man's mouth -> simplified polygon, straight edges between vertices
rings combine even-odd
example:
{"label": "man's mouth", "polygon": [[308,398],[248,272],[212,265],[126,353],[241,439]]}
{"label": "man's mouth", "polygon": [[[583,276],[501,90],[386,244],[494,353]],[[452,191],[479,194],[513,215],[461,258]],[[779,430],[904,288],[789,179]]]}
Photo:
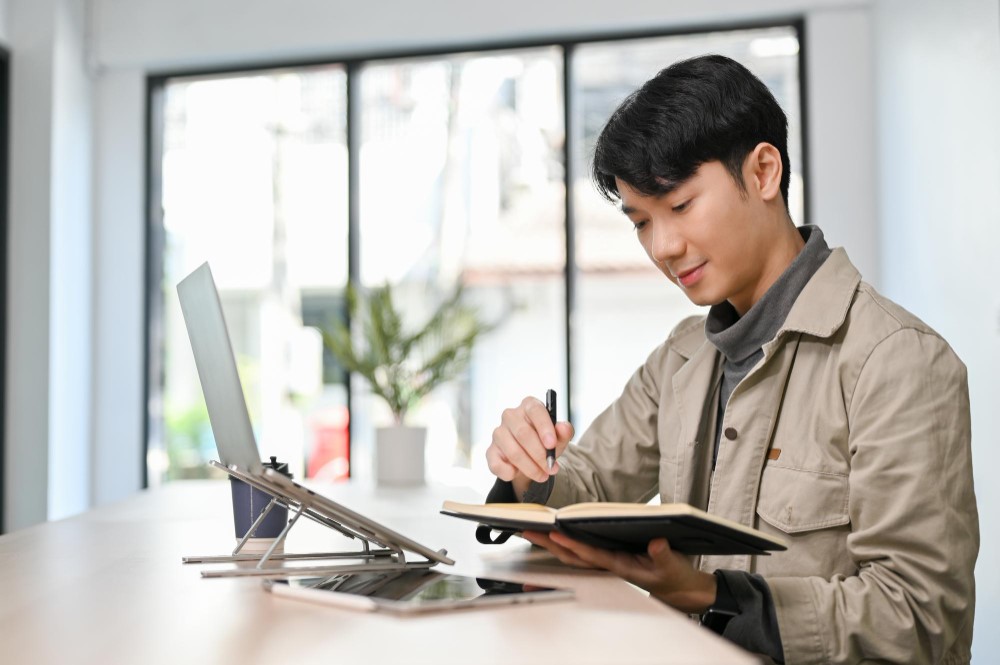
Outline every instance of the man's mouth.
{"label": "man's mouth", "polygon": [[689,287],[699,280],[703,273],[703,269],[707,262],[703,262],[703,263],[689,269],[681,271],[676,274],[676,278],[682,286]]}

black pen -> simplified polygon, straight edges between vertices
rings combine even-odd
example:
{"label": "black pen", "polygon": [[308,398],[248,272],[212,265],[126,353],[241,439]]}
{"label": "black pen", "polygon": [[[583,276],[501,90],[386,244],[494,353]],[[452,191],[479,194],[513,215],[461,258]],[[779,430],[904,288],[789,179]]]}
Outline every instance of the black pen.
{"label": "black pen", "polygon": [[[553,425],[556,425],[556,392],[549,388],[546,393],[546,397],[545,401],[547,410]],[[552,470],[556,460],[556,455],[555,446],[551,449],[548,449],[546,453],[547,465],[549,471]]]}

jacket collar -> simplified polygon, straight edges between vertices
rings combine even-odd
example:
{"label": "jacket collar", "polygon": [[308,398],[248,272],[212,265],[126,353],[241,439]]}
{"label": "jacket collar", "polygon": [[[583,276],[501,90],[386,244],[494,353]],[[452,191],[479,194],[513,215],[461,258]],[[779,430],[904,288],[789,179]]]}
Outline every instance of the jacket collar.
{"label": "jacket collar", "polygon": [[[686,360],[690,360],[707,342],[705,331],[705,316],[697,316],[681,323],[671,337],[670,344],[673,350]],[[712,351],[716,350],[709,344]]]}
{"label": "jacket collar", "polygon": [[851,262],[843,248],[836,248],[808,282],[794,303],[776,337],[780,337],[783,332],[798,332],[823,338],[833,335],[844,322],[861,279],[860,273]]}
{"label": "jacket collar", "polygon": [[[845,250],[839,247],[834,249],[802,290],[777,334],[775,340],[785,332],[798,332],[824,338],[833,335],[845,321],[853,298],[861,279],[860,273],[849,259]],[[715,348],[707,341],[704,325],[704,317],[698,317],[684,323],[674,333],[671,343],[673,350],[686,359],[691,359],[700,352],[714,358]]]}

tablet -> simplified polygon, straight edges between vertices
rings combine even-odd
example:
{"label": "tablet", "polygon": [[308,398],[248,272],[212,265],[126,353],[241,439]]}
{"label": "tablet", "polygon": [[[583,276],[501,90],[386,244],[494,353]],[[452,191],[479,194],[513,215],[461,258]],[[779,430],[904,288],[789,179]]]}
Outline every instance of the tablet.
{"label": "tablet", "polygon": [[572,590],[537,586],[476,577],[440,573],[425,569],[411,569],[404,571],[347,573],[330,577],[314,578],[269,579],[264,582],[265,588],[277,595],[324,604],[368,611],[384,611],[403,614],[408,614],[511,604],[541,602],[573,599]]}

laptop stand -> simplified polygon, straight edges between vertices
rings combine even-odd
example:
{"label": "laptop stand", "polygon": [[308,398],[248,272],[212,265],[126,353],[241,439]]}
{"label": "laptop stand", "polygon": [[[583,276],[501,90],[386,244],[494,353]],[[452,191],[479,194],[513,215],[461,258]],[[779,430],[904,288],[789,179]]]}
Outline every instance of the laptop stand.
{"label": "laptop stand", "polygon": [[[256,562],[256,566],[201,571],[202,578],[239,577],[282,577],[312,575],[330,575],[348,572],[399,571],[417,568],[429,568],[439,563],[454,564],[446,555],[446,550],[430,551],[384,527],[290,481],[279,482],[285,477],[267,471],[252,475],[212,460],[208,463],[235,478],[271,496],[271,501],[253,523],[230,555],[188,556],[181,558],[184,564],[200,564]],[[302,516],[361,543],[360,551],[300,553],[276,553],[292,528]],[[264,554],[241,552],[253,533],[275,506],[284,506],[292,517]],[[268,563],[301,560],[360,560],[362,563],[334,564],[312,566],[276,567]],[[415,551],[423,556],[425,560],[407,561],[405,550]]]}

